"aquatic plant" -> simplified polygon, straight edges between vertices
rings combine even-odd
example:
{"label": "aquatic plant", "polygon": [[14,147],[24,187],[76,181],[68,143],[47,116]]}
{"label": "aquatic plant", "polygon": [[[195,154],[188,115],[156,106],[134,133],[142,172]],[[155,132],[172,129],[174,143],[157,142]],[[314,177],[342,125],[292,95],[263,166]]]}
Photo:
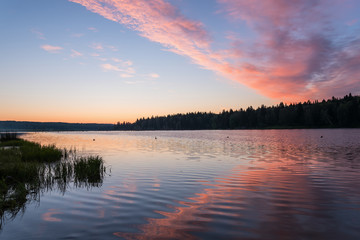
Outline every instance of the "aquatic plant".
{"label": "aquatic plant", "polygon": [[76,187],[101,187],[106,169],[102,158],[98,156],[77,157],[76,153],[76,149],[60,149],[53,145],[47,145],[43,146],[39,144],[20,139],[15,140],[7,138],[8,140],[0,142],[0,230],[1,230],[4,219],[11,220],[20,212],[25,210],[26,203],[33,201],[39,201],[41,192],[52,190],[57,190],[64,194],[72,181]]}
{"label": "aquatic plant", "polygon": [[8,141],[13,140],[18,140],[19,138],[18,139],[18,134],[16,133],[6,132],[8,133],[0,133],[0,142]]}
{"label": "aquatic plant", "polygon": [[40,144],[31,142],[26,142],[20,148],[21,152],[21,156],[23,161],[33,161],[46,162],[50,162],[59,161],[63,157],[63,153],[61,149],[57,149],[55,145],[51,145],[41,146]]}
{"label": "aquatic plant", "polygon": [[101,157],[97,156],[89,156],[87,157],[80,157],[74,160],[74,180],[76,185],[80,185],[80,186],[85,183],[91,186],[97,186],[100,184],[102,184],[102,180],[106,171],[106,167],[104,165],[103,160]]}

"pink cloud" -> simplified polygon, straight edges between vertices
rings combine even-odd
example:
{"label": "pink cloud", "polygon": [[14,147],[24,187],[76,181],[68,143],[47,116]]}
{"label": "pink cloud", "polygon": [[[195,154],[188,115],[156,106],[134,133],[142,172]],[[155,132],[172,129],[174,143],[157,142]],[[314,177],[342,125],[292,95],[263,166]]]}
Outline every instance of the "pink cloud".
{"label": "pink cloud", "polygon": [[114,46],[109,45],[108,47],[107,45],[108,50],[109,48],[110,50],[115,52],[119,50]]}
{"label": "pink cloud", "polygon": [[159,78],[160,77],[159,74],[154,73],[150,73],[149,75],[148,73],[148,77],[153,78]]}
{"label": "pink cloud", "polygon": [[83,54],[73,49],[71,51],[71,57],[78,57],[83,56]]}
{"label": "pink cloud", "polygon": [[101,68],[102,66],[103,70],[108,71],[117,71],[119,72],[124,71],[117,66],[110,64],[106,63],[108,64],[101,64]]}
{"label": "pink cloud", "polygon": [[37,36],[37,38],[44,40],[46,40],[45,35],[41,32],[35,29],[31,29],[30,31]]}
{"label": "pink cloud", "polygon": [[46,45],[42,45],[41,48],[48,52],[52,53],[56,53],[60,52],[63,48],[59,46]]}
{"label": "pink cloud", "polygon": [[138,32],[142,36],[154,42],[162,44],[167,50],[190,58],[192,62],[227,78],[257,90],[261,94],[286,101],[295,101],[313,98],[327,97],[339,91],[337,87],[341,85],[342,91],[360,91],[356,78],[359,74],[359,70],[354,67],[359,60],[360,44],[356,39],[341,39],[332,31],[327,10],[329,5],[335,6],[339,0],[266,0],[218,0],[222,9],[235,23],[240,20],[245,22],[256,34],[256,38],[250,42],[245,42],[240,39],[236,39],[236,34],[230,34],[231,48],[215,51],[211,48],[212,40],[201,22],[190,20],[181,14],[179,10],[169,3],[163,0],[69,0],[82,5],[92,12],[99,14],[108,19],[122,24]]}
{"label": "pink cloud", "polygon": [[99,57],[101,55],[97,53],[91,53],[90,56],[95,57]]}
{"label": "pink cloud", "polygon": [[94,49],[97,50],[103,50],[104,48],[102,44],[100,43],[94,43],[89,46],[89,47]]}
{"label": "pink cloud", "polygon": [[152,0],[148,1],[142,0],[124,0],[118,1],[112,0],[108,1],[100,0],[69,0],[78,3],[84,6],[89,10],[99,14],[108,19],[124,24],[128,27],[139,32],[143,36],[155,42],[158,42],[171,49],[177,50],[186,56],[187,51],[194,48],[207,48],[209,44],[209,38],[206,31],[202,28],[202,24],[198,22],[188,20],[178,12],[178,10],[168,3],[161,0]]}
{"label": "pink cloud", "polygon": [[93,27],[92,27],[88,27],[88,30],[95,32],[99,31],[95,28]]}
{"label": "pink cloud", "polygon": [[249,85],[267,96],[289,100],[299,100],[311,98],[323,98],[338,94],[339,95],[360,90],[358,79],[360,71],[352,66],[358,61],[360,54],[360,42],[351,36],[342,36],[336,33],[331,24],[331,20],[334,16],[330,7],[341,7],[341,2],[337,0],[296,0],[292,1],[282,0],[270,0],[266,1],[256,0],[251,1],[241,0],[218,0],[232,20],[245,20],[248,26],[252,28],[257,34],[257,39],[245,47],[240,45],[233,47],[256,69],[262,69],[258,71],[252,72],[245,71],[246,78],[250,79]]}
{"label": "pink cloud", "polygon": [[135,77],[133,75],[125,73],[121,74],[120,73],[120,77],[125,78],[130,78]]}
{"label": "pink cloud", "polygon": [[107,72],[108,71],[110,71],[121,72],[120,77],[125,78],[133,77],[136,72],[135,69],[127,65],[123,64],[113,65],[114,64],[105,63],[100,65],[103,70]]}

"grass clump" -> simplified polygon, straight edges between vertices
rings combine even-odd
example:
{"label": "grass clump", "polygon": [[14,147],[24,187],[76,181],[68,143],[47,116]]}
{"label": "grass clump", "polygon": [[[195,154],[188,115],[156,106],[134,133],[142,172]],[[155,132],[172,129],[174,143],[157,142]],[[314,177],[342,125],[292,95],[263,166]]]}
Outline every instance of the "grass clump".
{"label": "grass clump", "polygon": [[53,162],[61,160],[63,156],[62,150],[57,148],[56,147],[55,145],[51,145],[41,146],[40,144],[31,142],[24,141],[24,145],[20,146],[22,160],[25,162],[35,161],[42,162]]}
{"label": "grass clump", "polygon": [[76,150],[59,149],[54,145],[47,145],[43,146],[39,144],[20,139],[15,139],[13,137],[1,137],[0,148],[0,229],[1,231],[3,219],[13,219],[20,211],[24,210],[27,202],[40,199],[40,192],[57,189],[64,194],[70,182],[74,182],[75,186],[81,187],[84,186],[90,187],[94,186],[98,187],[102,185],[103,178],[105,173],[105,166],[102,158],[98,156],[76,157]]}
{"label": "grass clump", "polygon": [[[64,154],[62,150],[55,147],[55,145],[47,145],[43,146],[38,143],[28,141],[20,139],[14,139],[4,140],[2,139],[0,143],[0,150],[8,150],[10,148],[17,149],[18,154],[13,154],[16,155],[20,154],[21,160],[24,162],[29,162],[34,161],[43,163],[46,162],[53,162],[61,160]],[[3,153],[4,154],[12,154],[11,152]]]}
{"label": "grass clump", "polygon": [[19,138],[18,139],[18,134],[16,133],[12,133],[9,132],[5,133],[0,133],[0,142],[14,140],[18,140]]}
{"label": "grass clump", "polygon": [[75,183],[79,184],[80,183],[102,183],[102,180],[106,171],[102,158],[98,156],[89,156],[87,157],[83,157],[77,158],[74,162],[74,169]]}

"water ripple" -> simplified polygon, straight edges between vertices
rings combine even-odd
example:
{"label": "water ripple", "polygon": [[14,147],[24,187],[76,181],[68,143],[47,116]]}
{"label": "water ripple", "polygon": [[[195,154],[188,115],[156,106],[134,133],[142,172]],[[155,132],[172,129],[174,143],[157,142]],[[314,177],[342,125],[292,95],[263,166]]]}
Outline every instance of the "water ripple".
{"label": "water ripple", "polygon": [[41,239],[132,239],[360,239],[360,191],[358,180],[360,176],[360,130],[349,129],[333,130],[318,130],[218,131],[115,132],[49,133],[37,133],[25,135],[27,139],[66,147],[74,146],[83,154],[102,154],[112,174],[105,179],[102,188],[82,189],[70,188],[64,195],[55,192],[42,194],[40,205],[29,207],[22,218],[17,218],[6,226],[0,236],[4,239],[19,239],[27,237]]}

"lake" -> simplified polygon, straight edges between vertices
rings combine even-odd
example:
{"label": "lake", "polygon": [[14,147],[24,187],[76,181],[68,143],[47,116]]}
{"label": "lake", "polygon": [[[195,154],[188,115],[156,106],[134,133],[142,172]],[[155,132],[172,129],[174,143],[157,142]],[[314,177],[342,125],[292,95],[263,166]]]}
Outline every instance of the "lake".
{"label": "lake", "polygon": [[23,139],[69,148],[76,148],[79,155],[97,154],[103,157],[108,172],[99,186],[82,187],[69,184],[65,192],[54,189],[45,190],[38,200],[28,202],[23,210],[12,219],[4,219],[0,239],[360,239],[360,129],[323,129],[319,130],[245,130],[223,131],[172,131],[126,132],[82,132],[30,133],[22,135]]}

